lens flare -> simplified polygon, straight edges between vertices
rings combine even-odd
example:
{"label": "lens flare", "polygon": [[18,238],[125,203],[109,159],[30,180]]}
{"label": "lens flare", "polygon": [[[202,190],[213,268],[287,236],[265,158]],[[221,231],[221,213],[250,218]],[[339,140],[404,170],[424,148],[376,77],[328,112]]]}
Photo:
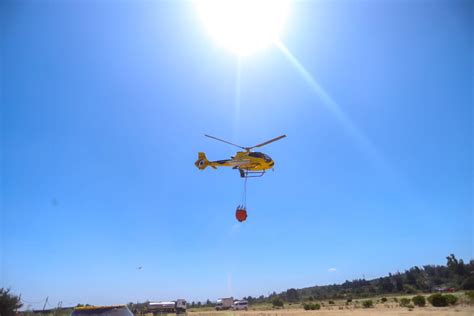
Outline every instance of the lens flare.
{"label": "lens flare", "polygon": [[285,23],[289,12],[289,0],[197,0],[197,6],[201,17],[207,29],[219,45],[227,48],[239,55],[248,55],[275,42]]}

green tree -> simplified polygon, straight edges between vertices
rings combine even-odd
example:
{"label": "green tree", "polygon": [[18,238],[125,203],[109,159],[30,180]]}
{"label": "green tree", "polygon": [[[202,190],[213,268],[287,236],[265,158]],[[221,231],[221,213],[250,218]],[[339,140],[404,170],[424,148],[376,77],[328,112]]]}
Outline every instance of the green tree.
{"label": "green tree", "polygon": [[389,277],[384,277],[386,278],[379,278],[378,284],[379,290],[382,293],[392,293],[395,287]]}
{"label": "green tree", "polygon": [[474,276],[470,275],[467,279],[466,278],[463,282],[461,287],[465,290],[474,290]]}
{"label": "green tree", "polygon": [[19,297],[11,293],[10,294],[10,289],[6,289],[2,288],[0,290],[0,315],[3,316],[13,316],[16,314],[16,310],[22,307],[23,306]]}
{"label": "green tree", "polygon": [[299,300],[299,294],[297,290],[293,288],[286,290],[286,299],[290,302],[295,302]]}

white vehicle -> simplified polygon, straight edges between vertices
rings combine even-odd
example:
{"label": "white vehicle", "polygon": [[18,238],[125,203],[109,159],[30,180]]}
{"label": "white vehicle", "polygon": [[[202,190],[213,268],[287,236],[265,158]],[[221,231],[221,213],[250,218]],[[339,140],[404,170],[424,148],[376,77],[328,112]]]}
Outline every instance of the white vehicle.
{"label": "white vehicle", "polygon": [[221,298],[217,300],[217,305],[216,303],[215,309],[219,311],[220,310],[228,310],[232,308],[234,302],[233,297],[229,297],[231,298]]}
{"label": "white vehicle", "polygon": [[232,309],[235,310],[248,310],[248,302],[245,300],[236,300],[232,306]]}
{"label": "white vehicle", "polygon": [[186,313],[187,303],[186,305],[186,300],[182,299],[179,299],[175,301],[148,302],[147,308],[147,312],[149,313],[153,313],[155,315],[161,313],[175,313],[177,314],[182,313]]}

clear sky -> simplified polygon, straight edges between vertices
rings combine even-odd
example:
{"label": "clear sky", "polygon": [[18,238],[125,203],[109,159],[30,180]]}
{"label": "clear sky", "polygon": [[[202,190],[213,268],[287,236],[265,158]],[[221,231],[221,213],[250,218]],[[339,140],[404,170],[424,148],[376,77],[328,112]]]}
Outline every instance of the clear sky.
{"label": "clear sky", "polygon": [[[0,6],[1,42],[1,286],[10,288],[35,308],[48,296],[51,305],[106,304],[185,298],[189,301],[255,295],[297,287],[327,284],[360,277],[373,278],[422,264],[444,264],[448,253],[467,260],[473,257],[473,1],[295,1],[281,37],[284,49],[272,46],[242,59],[237,90],[237,57],[211,40],[191,1],[55,1],[3,1]],[[205,151],[209,159],[227,159],[237,149],[204,137],[211,134],[248,147],[284,133],[289,137],[261,149],[275,160],[275,171],[249,181],[247,204],[249,215],[247,222],[240,224],[234,218],[235,208],[241,201],[243,183],[235,169],[199,171],[194,165],[198,151]]]}

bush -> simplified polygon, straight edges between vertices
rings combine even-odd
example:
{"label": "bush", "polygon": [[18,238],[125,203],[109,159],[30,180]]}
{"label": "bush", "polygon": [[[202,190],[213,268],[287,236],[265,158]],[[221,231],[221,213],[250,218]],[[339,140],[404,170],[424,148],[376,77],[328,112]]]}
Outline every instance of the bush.
{"label": "bush", "polygon": [[401,298],[400,301],[400,306],[405,307],[406,307],[410,304],[411,300],[407,298]]}
{"label": "bush", "polygon": [[394,302],[398,302],[398,298],[396,297],[394,297],[393,300]]}
{"label": "bush", "polygon": [[431,295],[427,298],[431,305],[432,305],[436,307],[443,307],[448,306],[448,301],[446,297],[439,293]]}
{"label": "bush", "polygon": [[424,307],[426,305],[426,301],[425,297],[421,295],[417,295],[412,298],[413,304],[420,307]]}
{"label": "bush", "polygon": [[334,301],[333,300],[329,300],[328,302],[330,305],[334,304]]}
{"label": "bush", "polygon": [[371,300],[366,300],[362,302],[362,306],[365,308],[369,308],[373,307],[373,301]]}
{"label": "bush", "polygon": [[467,291],[466,293],[465,291],[465,296],[467,297],[470,304],[473,304],[474,302],[474,291]]}
{"label": "bush", "polygon": [[346,303],[351,303],[352,302],[352,298],[348,298],[346,301]]}
{"label": "bush", "polygon": [[316,304],[312,304],[311,303],[307,304],[304,304],[303,307],[305,310],[319,310],[321,308],[320,304],[314,303]]}
{"label": "bush", "polygon": [[458,299],[458,297],[452,294],[445,294],[444,296],[446,299],[449,305],[455,305],[457,303]]}
{"label": "bush", "polygon": [[274,298],[276,299],[273,299],[272,303],[273,307],[284,307],[284,305],[283,301],[279,298]]}
{"label": "bush", "polygon": [[383,297],[381,299],[382,304],[383,303],[387,302],[387,298]]}

